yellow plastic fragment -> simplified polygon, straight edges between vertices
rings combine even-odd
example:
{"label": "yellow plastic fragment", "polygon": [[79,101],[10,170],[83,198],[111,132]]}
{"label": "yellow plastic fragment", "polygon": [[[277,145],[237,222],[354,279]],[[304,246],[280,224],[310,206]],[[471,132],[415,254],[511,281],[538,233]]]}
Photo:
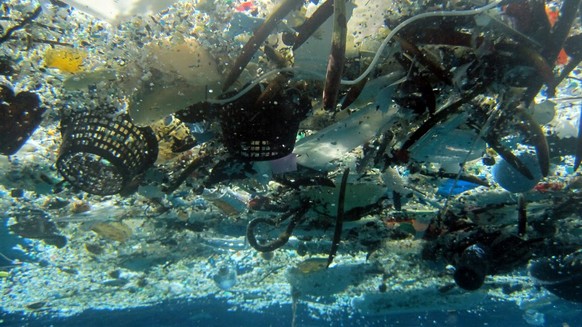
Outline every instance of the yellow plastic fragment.
{"label": "yellow plastic fragment", "polygon": [[83,51],[78,49],[66,48],[50,48],[45,51],[44,58],[45,63],[46,67],[59,69],[61,71],[74,74],[83,70],[84,61],[87,57],[87,53]]}
{"label": "yellow plastic fragment", "polygon": [[126,241],[132,234],[131,228],[122,222],[98,222],[93,225],[90,229],[102,237],[106,239],[117,241],[122,243]]}

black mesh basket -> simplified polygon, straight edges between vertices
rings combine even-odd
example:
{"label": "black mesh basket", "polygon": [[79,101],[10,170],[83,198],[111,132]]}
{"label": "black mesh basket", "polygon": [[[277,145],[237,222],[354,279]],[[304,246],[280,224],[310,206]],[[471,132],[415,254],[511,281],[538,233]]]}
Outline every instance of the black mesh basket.
{"label": "black mesh basket", "polygon": [[113,117],[102,114],[86,112],[77,114],[62,122],[62,134],[63,138],[57,161],[57,168],[59,172],[68,182],[82,190],[92,194],[103,195],[109,195],[119,193],[137,176],[152,166],[157,158],[158,150],[157,140],[151,128],[141,128],[134,125],[125,114]]}
{"label": "black mesh basket", "polygon": [[298,90],[293,87],[280,92],[270,100],[257,104],[257,100],[261,94],[260,89],[256,87],[240,99],[223,106],[220,112],[220,120],[224,143],[231,154],[241,159],[252,161],[259,161],[272,160],[286,156],[293,151],[300,122],[304,119],[311,106],[310,100]]}

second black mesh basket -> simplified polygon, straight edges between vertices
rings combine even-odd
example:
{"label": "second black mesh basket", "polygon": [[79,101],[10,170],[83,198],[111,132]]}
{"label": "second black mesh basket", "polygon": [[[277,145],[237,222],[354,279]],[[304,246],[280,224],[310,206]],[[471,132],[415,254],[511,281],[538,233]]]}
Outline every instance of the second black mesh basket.
{"label": "second black mesh basket", "polygon": [[311,108],[311,102],[305,94],[296,88],[288,88],[280,91],[266,101],[259,99],[262,95],[260,88],[256,87],[239,99],[223,106],[220,111],[220,121],[224,143],[231,154],[241,159],[253,161],[259,161],[272,160],[286,156],[293,151],[300,122],[304,119]]}
{"label": "second black mesh basket", "polygon": [[152,166],[157,158],[158,146],[156,138],[151,128],[142,128],[133,124],[126,115],[108,116],[102,113],[83,112],[70,117],[62,122],[62,141],[57,162],[57,168],[59,172],[68,182],[82,190],[92,194],[103,195],[109,195],[119,193],[137,176]]}

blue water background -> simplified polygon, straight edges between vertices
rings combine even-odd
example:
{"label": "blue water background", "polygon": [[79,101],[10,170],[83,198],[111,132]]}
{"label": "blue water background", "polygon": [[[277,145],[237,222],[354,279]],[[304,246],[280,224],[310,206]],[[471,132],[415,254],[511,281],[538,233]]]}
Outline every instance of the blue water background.
{"label": "blue water background", "polygon": [[[291,326],[292,312],[291,306],[287,305],[261,313],[252,313],[233,310],[229,304],[213,297],[194,301],[175,300],[148,307],[109,311],[105,310],[89,310],[76,316],[65,318],[36,317],[14,314],[1,314],[0,318],[5,322],[1,326],[45,326],[82,327],[103,326],[110,327],[133,326],[147,327],[152,326],[174,327],[172,326]],[[524,312],[511,303],[501,303],[489,305],[486,310],[482,309],[465,311],[405,313],[380,316],[365,316],[341,311],[331,320],[321,320],[309,316],[306,305],[299,302],[298,308],[296,326],[449,326],[454,327],[499,326],[532,327],[523,318]],[[544,326],[563,326],[565,322],[571,327],[582,326],[582,315],[578,309],[578,314],[570,315],[564,313],[554,317],[546,314]],[[566,308],[576,304],[566,304]]]}

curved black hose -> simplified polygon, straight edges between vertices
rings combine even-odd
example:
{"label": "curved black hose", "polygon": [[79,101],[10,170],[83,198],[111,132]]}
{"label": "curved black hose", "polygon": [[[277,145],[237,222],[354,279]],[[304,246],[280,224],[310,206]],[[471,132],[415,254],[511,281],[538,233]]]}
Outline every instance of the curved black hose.
{"label": "curved black hose", "polygon": [[[304,202],[298,209],[297,211],[290,211],[282,216],[278,221],[262,217],[256,218],[250,221],[247,227],[246,236],[249,243],[253,248],[260,252],[271,252],[281,247],[287,243],[295,227],[302,221],[305,214],[311,206]],[[291,217],[291,221],[285,230],[275,239],[265,243],[259,243],[255,234],[255,228],[260,224],[275,226],[288,218]]]}

